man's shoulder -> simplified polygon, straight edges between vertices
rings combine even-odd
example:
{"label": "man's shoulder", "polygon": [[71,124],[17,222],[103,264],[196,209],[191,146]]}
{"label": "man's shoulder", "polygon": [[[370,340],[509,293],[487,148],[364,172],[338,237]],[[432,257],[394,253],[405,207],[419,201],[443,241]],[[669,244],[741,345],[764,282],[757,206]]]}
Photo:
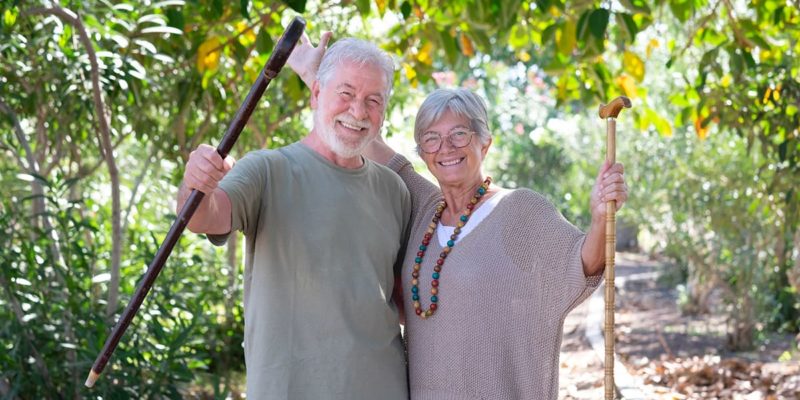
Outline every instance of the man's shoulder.
{"label": "man's shoulder", "polygon": [[266,166],[276,163],[290,161],[303,152],[295,146],[295,143],[275,149],[261,149],[249,151],[240,161],[245,162],[259,164]]}
{"label": "man's shoulder", "polygon": [[366,159],[365,159],[370,165],[373,174],[379,177],[382,182],[385,182],[399,187],[403,190],[408,190],[404,182],[400,176],[394,171],[388,167],[382,164]]}

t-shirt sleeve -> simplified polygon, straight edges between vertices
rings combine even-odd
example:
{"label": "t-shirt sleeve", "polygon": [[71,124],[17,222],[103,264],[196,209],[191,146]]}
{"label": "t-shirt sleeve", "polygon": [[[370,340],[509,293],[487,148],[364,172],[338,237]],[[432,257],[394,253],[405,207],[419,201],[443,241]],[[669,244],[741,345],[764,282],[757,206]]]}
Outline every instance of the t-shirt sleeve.
{"label": "t-shirt sleeve", "polygon": [[[219,186],[229,197],[231,205],[231,231],[242,231],[246,236],[254,232],[257,225],[263,199],[263,193],[267,184],[268,168],[267,159],[263,152],[251,152],[237,162],[231,171],[220,181]],[[207,235],[210,242],[218,246],[223,245],[228,239],[230,232],[220,235]]]}
{"label": "t-shirt sleeve", "polygon": [[394,267],[394,272],[395,276],[400,276],[405,254],[407,248],[411,227],[411,197],[409,192],[406,187],[402,187],[402,208],[404,221],[403,226],[403,235],[401,239],[401,244],[396,259]]}

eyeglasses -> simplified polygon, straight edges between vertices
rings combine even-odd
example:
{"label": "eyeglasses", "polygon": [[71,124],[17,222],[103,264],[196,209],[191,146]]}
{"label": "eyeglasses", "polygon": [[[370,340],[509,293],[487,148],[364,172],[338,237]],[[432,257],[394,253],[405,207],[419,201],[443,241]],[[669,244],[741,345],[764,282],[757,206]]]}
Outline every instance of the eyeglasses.
{"label": "eyeglasses", "polygon": [[455,128],[446,136],[442,136],[440,133],[432,131],[423,133],[418,144],[421,150],[426,153],[435,153],[439,151],[445,138],[453,148],[463,148],[470,144],[474,132],[461,128]]}

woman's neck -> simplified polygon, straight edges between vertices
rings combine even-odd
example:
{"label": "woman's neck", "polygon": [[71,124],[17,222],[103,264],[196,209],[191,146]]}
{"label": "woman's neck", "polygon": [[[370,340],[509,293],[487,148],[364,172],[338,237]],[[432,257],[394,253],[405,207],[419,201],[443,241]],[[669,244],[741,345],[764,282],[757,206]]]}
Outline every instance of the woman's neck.
{"label": "woman's neck", "polygon": [[[441,222],[445,225],[454,226],[458,223],[460,216],[464,214],[468,205],[475,195],[477,190],[483,183],[483,177],[479,177],[478,179],[467,184],[450,186],[443,186],[442,191],[444,199],[447,205],[446,209],[442,212]],[[498,190],[494,186],[490,185],[486,193],[479,200],[475,206],[474,210],[476,208]]]}

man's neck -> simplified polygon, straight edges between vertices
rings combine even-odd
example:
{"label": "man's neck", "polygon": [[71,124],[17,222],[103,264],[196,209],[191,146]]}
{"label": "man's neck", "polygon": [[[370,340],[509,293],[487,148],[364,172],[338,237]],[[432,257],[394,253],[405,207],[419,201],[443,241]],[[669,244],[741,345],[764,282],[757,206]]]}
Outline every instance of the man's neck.
{"label": "man's neck", "polygon": [[364,160],[360,155],[352,158],[345,158],[341,157],[331,150],[327,144],[318,137],[316,133],[312,131],[312,132],[301,140],[301,142],[320,155],[334,164],[340,167],[350,169],[356,169],[361,168],[364,164]]}

